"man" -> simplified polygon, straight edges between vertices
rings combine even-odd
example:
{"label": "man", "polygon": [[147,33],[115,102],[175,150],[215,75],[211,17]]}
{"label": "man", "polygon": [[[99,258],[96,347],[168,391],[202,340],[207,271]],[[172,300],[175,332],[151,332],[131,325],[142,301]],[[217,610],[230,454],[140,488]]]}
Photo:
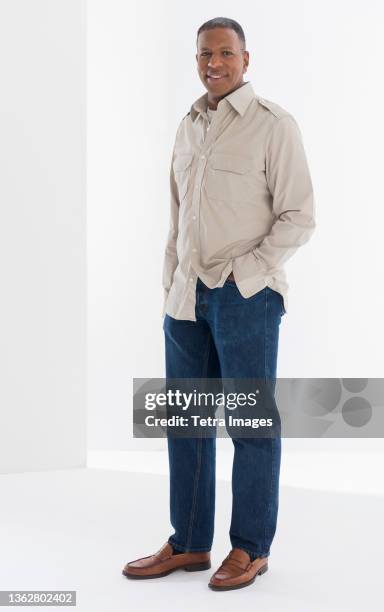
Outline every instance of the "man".
{"label": "man", "polygon": [[[195,102],[178,127],[171,165],[171,221],[165,256],[163,282],[165,291],[164,322],[167,378],[221,378],[275,380],[280,319],[287,310],[287,285],[283,264],[308,239],[315,228],[312,186],[299,128],[292,115],[279,106],[256,95],[250,82],[243,81],[250,60],[241,26],[231,19],[215,18],[203,24],[198,30],[196,58],[199,76],[207,92]],[[277,523],[281,450],[281,436],[233,438],[234,452],[232,480],[233,503],[230,531],[231,550],[209,582],[213,591],[246,587],[268,569],[268,558]],[[156,554],[128,563],[122,572],[129,578],[161,577],[181,567],[189,571],[210,569],[210,552],[213,539],[215,499],[215,437],[183,438],[168,437],[170,476],[170,517],[174,532]]]}

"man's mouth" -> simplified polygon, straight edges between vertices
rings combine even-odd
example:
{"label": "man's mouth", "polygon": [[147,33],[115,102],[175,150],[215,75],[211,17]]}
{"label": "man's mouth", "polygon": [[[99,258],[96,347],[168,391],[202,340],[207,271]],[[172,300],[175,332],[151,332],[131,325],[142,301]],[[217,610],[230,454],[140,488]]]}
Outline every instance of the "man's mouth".
{"label": "man's mouth", "polygon": [[214,80],[214,81],[218,81],[226,77],[226,75],[219,75],[207,74],[207,79]]}

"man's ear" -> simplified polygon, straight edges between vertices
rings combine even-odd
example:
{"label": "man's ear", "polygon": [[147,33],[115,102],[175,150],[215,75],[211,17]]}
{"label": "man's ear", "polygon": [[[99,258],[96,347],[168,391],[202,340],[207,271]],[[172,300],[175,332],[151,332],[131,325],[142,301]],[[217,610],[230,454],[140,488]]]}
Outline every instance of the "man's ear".
{"label": "man's ear", "polygon": [[247,51],[244,52],[245,59],[244,64],[244,71],[245,73],[247,69],[249,64],[249,52]]}

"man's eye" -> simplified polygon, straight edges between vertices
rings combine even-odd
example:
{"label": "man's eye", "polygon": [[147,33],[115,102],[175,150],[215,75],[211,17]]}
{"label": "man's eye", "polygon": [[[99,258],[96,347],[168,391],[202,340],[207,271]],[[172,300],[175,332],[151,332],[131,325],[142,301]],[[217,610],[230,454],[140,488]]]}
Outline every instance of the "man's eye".
{"label": "man's eye", "polygon": [[[226,55],[232,55],[234,54],[230,51],[223,51],[223,54]],[[199,55],[203,56],[207,56],[211,54],[208,52],[203,52]]]}

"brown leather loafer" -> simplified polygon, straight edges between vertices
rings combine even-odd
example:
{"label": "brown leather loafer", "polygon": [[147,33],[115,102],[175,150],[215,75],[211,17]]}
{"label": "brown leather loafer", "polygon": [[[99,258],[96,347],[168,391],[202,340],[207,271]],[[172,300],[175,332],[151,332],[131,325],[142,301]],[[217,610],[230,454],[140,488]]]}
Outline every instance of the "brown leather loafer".
{"label": "brown leather loafer", "polygon": [[165,576],[178,569],[183,569],[186,571],[198,571],[210,569],[211,565],[210,558],[210,552],[192,552],[177,554],[175,555],[172,547],[167,541],[155,554],[129,562],[125,566],[121,573],[128,578],[141,579],[145,579],[161,577]]}
{"label": "brown leather loafer", "polygon": [[219,568],[212,576],[208,585],[211,589],[220,591],[236,589],[245,587],[253,583],[258,575],[264,574],[268,569],[268,557],[256,558],[252,563],[249,554],[238,548],[233,548],[229,554],[224,560]]}

